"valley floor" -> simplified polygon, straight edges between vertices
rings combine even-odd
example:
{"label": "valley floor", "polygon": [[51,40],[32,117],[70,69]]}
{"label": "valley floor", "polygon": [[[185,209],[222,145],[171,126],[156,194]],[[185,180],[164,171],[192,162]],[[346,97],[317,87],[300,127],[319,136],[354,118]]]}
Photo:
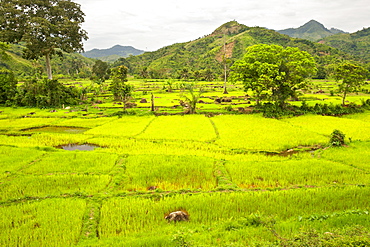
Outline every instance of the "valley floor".
{"label": "valley floor", "polygon": [[[370,246],[370,223],[369,219],[370,199],[370,113],[334,117],[313,115],[278,120],[263,118],[260,114],[244,115],[221,115],[209,116],[201,115],[96,117],[63,117],[46,112],[23,118],[27,109],[2,108],[0,116],[0,246],[362,246]],[[337,148],[328,146],[330,134],[336,129],[341,130],[346,136],[346,146]],[[187,222],[169,223],[163,218],[169,213],[178,210],[186,211],[191,219]],[[64,150],[67,145],[76,145],[77,150]],[[78,151],[78,145],[83,145],[91,151]]]}

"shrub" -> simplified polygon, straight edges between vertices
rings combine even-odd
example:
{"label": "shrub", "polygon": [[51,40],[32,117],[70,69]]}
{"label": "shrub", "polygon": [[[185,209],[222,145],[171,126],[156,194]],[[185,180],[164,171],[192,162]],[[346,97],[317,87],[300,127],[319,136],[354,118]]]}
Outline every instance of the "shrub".
{"label": "shrub", "polygon": [[335,147],[342,146],[346,143],[344,142],[345,136],[345,134],[339,130],[334,130],[331,134],[331,135],[329,143],[330,145]]}

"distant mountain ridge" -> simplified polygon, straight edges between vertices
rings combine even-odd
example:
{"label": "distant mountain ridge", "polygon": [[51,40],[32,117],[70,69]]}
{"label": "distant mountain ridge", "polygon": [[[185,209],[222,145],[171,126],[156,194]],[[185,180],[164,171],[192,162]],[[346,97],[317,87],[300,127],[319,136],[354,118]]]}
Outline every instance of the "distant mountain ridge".
{"label": "distant mountain ridge", "polygon": [[105,61],[114,61],[122,57],[125,58],[130,56],[131,55],[135,56],[143,54],[145,51],[137,49],[131,46],[126,46],[116,45],[112,47],[107,49],[95,49],[81,53],[84,57],[99,59]]}
{"label": "distant mountain ridge", "polygon": [[312,41],[317,41],[321,39],[335,34],[342,33],[347,33],[343,31],[335,28],[328,29],[322,24],[317,21],[313,20],[311,20],[302,26],[298,28],[290,28],[282,30],[277,30],[277,32],[290,36],[290,37],[306,39]]}
{"label": "distant mountain ridge", "polygon": [[331,61],[351,58],[351,56],[334,48],[315,42],[303,39],[292,38],[286,35],[281,34],[273,30],[259,27],[248,27],[235,21],[231,21],[222,25],[210,34],[189,42],[179,43],[164,47],[156,51],[148,52],[138,56],[131,56],[125,60],[125,65],[129,67],[131,73],[147,78],[178,78],[190,71],[199,74],[207,73],[210,71],[217,77],[223,74],[223,58],[225,57],[232,61],[242,58],[247,47],[257,44],[274,44],[283,46],[297,47],[305,51],[318,58],[323,67],[327,61]]}
{"label": "distant mountain ridge", "polygon": [[349,33],[344,34],[342,33],[323,38],[318,42],[324,44],[325,44],[343,51],[353,55],[361,59],[362,62],[366,63],[370,63],[370,26],[369,28],[365,28],[354,33],[348,34]]}

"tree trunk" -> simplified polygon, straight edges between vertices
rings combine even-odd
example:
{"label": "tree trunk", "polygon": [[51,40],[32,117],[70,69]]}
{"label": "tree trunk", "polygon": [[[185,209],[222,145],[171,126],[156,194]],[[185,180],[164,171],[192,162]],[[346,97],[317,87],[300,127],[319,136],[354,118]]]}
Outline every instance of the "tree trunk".
{"label": "tree trunk", "polygon": [[223,94],[228,94],[227,87],[227,65],[225,61],[224,68],[224,85],[223,90],[224,88]]}
{"label": "tree trunk", "polygon": [[154,112],[155,110],[154,97],[153,93],[151,93],[151,111]]}
{"label": "tree trunk", "polygon": [[127,99],[126,95],[124,95],[123,102],[123,107],[124,113],[126,110],[126,105]]}
{"label": "tree trunk", "polygon": [[346,100],[347,91],[344,91],[343,97],[342,100],[342,106],[345,106],[345,98]]}
{"label": "tree trunk", "polygon": [[51,64],[50,55],[51,54],[47,53],[45,54],[46,64],[46,69],[49,81],[50,80],[52,80],[53,79],[52,74]]}

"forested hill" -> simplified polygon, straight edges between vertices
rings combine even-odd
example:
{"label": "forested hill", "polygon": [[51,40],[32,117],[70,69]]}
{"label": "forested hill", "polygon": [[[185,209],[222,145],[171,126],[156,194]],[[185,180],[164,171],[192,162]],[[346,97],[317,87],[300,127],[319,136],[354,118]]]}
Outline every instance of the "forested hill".
{"label": "forested hill", "polygon": [[339,34],[324,38],[319,42],[331,46],[346,52],[355,56],[361,59],[365,63],[370,63],[370,27],[350,34]]}
{"label": "forested hill", "polygon": [[337,29],[334,28],[328,29],[322,24],[314,20],[311,20],[302,26],[298,28],[292,28],[276,31],[282,34],[285,34],[291,37],[306,39],[313,41],[316,41],[325,37],[340,33],[345,33],[344,31]]}
{"label": "forested hill", "polygon": [[121,57],[127,57],[131,55],[134,55],[132,56],[143,54],[144,52],[143,50],[139,50],[131,46],[126,46],[116,45],[108,49],[95,49],[81,53],[85,57],[98,59],[104,61],[114,61]]}
{"label": "forested hill", "polygon": [[224,57],[228,58],[229,64],[238,59],[242,58],[246,48],[252,45],[261,43],[297,47],[314,55],[322,65],[339,58],[348,58],[348,55],[336,49],[323,44],[316,43],[306,40],[293,38],[265,28],[257,27],[249,27],[233,21],[225,24],[216,29],[213,33],[189,42],[175,44],[165,47],[153,52],[148,52],[141,55],[127,58],[125,61],[120,60],[130,67],[131,73],[142,75],[144,77],[151,77],[164,78],[182,74],[190,71],[194,73],[199,73],[210,70],[217,76],[222,74]]}

